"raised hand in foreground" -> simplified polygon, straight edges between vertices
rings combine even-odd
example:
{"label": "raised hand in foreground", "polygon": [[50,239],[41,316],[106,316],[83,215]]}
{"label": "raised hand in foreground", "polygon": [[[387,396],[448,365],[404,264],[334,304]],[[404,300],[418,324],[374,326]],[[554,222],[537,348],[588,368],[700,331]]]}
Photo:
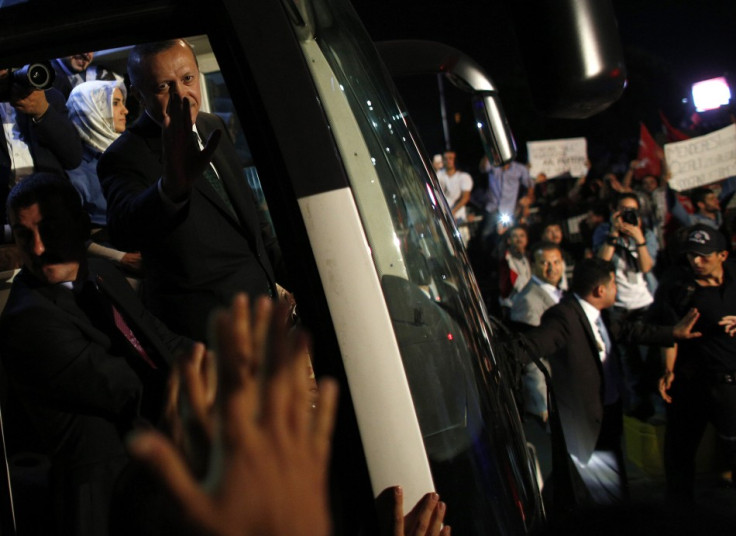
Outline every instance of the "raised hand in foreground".
{"label": "raised hand in foreground", "polygon": [[442,526],[446,510],[446,504],[440,501],[438,493],[426,493],[408,514],[403,515],[403,490],[399,485],[388,489],[383,493],[392,494],[393,504],[393,516],[391,520],[391,526],[389,530],[383,529],[387,536],[450,536],[451,530],[450,525]]}
{"label": "raised hand in foreground", "polygon": [[[239,294],[229,310],[217,313],[213,323],[215,345],[214,352],[219,365],[217,402],[211,412],[199,407],[192,408],[206,429],[214,430],[214,444],[206,478],[207,488],[196,481],[183,457],[166,437],[154,431],[140,432],[129,440],[130,452],[145,463],[159,476],[190,518],[203,532],[220,535],[321,536],[329,534],[331,525],[328,506],[327,471],[337,397],[337,384],[332,380],[323,380],[320,384],[316,408],[312,408],[307,378],[302,357],[307,347],[306,335],[287,336],[285,317],[287,309],[273,305],[269,299],[259,299],[253,315],[247,298]],[[204,404],[207,397],[192,396],[193,406]],[[197,374],[185,374],[184,382],[196,382]],[[196,368],[201,358],[189,361]]]}

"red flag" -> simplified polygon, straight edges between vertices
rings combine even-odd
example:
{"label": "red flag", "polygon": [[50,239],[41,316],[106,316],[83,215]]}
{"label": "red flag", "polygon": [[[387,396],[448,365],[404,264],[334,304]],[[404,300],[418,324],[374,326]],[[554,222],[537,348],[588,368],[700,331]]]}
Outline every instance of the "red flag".
{"label": "red flag", "polygon": [[690,197],[686,195],[676,192],[676,195],[679,202],[683,207],[688,214],[692,214],[696,212],[695,208]]}
{"label": "red flag", "polygon": [[672,142],[683,141],[691,138],[686,134],[672,126],[660,109],[659,113],[662,124],[664,128],[665,134],[668,142]]}
{"label": "red flag", "polygon": [[638,163],[634,171],[635,178],[640,179],[648,175],[659,177],[661,173],[661,159],[662,151],[649,132],[644,124],[640,122],[640,136],[637,159]]}

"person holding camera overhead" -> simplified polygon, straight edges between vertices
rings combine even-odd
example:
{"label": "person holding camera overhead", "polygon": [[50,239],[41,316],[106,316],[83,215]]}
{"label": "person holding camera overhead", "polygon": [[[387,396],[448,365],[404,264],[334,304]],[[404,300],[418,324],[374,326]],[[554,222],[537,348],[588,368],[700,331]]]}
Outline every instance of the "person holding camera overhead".
{"label": "person holding camera overhead", "polygon": [[[80,165],[82,158],[82,146],[78,133],[68,117],[65,99],[59,91],[53,88],[42,90],[33,88],[26,78],[15,76],[9,69],[2,69],[0,73],[0,115],[3,125],[0,136],[0,224],[6,224],[5,204],[10,188],[34,172],[49,172],[65,177],[65,170],[73,169]],[[12,242],[8,231],[3,236],[0,242]]]}
{"label": "person holding camera overhead", "polygon": [[[656,289],[656,282],[652,270],[654,266],[658,246],[655,233],[650,229],[645,229],[639,216],[640,204],[635,193],[621,193],[617,198],[610,222],[599,225],[593,234],[593,247],[598,257],[608,261],[612,261],[615,267],[615,277],[618,289],[611,316],[614,321],[624,320],[634,322],[643,321]],[[619,348],[623,365],[624,405],[626,413],[642,417],[650,414],[652,410],[649,395],[654,389],[654,383],[649,387],[644,374],[649,368],[639,346],[633,344]]]}

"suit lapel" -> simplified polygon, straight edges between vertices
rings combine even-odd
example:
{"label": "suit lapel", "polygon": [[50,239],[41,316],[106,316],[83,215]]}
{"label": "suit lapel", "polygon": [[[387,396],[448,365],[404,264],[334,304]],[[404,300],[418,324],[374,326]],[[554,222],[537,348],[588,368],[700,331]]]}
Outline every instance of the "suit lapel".
{"label": "suit lapel", "polygon": [[[243,212],[244,203],[242,198],[241,189],[232,181],[244,176],[242,170],[231,166],[235,162],[228,158],[223,149],[222,142],[214,154],[212,162],[235,211],[235,216],[225,202],[204,177],[195,182],[195,187],[221,211],[230,221],[243,230],[247,232],[248,227],[246,218],[247,214]],[[213,130],[212,126],[200,116],[195,125],[204,144]],[[228,135],[223,132],[223,136]]]}
{"label": "suit lapel", "polygon": [[[251,207],[255,204],[246,197],[250,195],[250,187],[246,182],[246,178],[235,151],[229,151],[225,141],[221,140],[220,145],[213,155],[213,162],[238,218],[237,224],[250,243],[253,251],[257,251],[256,246],[256,236],[259,231],[257,218]],[[197,128],[202,139],[206,140],[217,126],[213,124],[211,119],[200,116],[197,121]],[[214,190],[205,179],[196,183],[206,189],[207,195],[217,197],[218,206],[231,220],[235,221],[230,211]],[[223,132],[223,137],[227,136],[227,132]]]}
{"label": "suit lapel", "polygon": [[141,136],[141,137],[149,147],[153,153],[157,155],[160,163],[163,164],[162,157],[162,152],[161,126],[154,122],[146,112],[144,111],[141,116],[131,128],[131,130]]}
{"label": "suit lapel", "polygon": [[587,316],[581,305],[578,302],[577,298],[573,297],[571,299],[575,311],[586,335],[588,343],[590,347],[591,353],[598,368],[602,371],[602,366],[599,355],[598,343],[594,334],[593,329]]}
{"label": "suit lapel", "polygon": [[60,285],[42,285],[36,289],[53,303],[69,315],[70,320],[84,333],[93,341],[106,347],[109,347],[111,343],[110,338],[103,332],[98,329],[90,322],[88,317],[76,302],[73,291]]}
{"label": "suit lapel", "polygon": [[[163,152],[164,154],[163,142],[161,139],[161,126],[152,119],[147,113],[143,112],[140,118],[132,128],[138,131],[153,154],[155,154],[163,172],[164,167]],[[194,188],[200,193],[232,222],[237,225],[238,223],[225,203],[220,196],[207,181],[205,177],[200,177],[194,183]],[[197,121],[197,130],[204,141],[211,133],[205,127],[200,127],[201,121]],[[220,169],[217,163],[215,163],[215,168]],[[221,171],[220,176],[225,175]]]}
{"label": "suit lapel", "polygon": [[[252,209],[253,202],[245,197],[249,194],[249,186],[245,184],[236,184],[237,179],[246,180],[243,172],[238,165],[238,159],[236,154],[229,154],[222,140],[220,146],[216,151],[213,157],[213,163],[228,195],[235,211],[235,216],[217,192],[213,188],[204,176],[198,178],[195,182],[193,188],[208,202],[215,206],[222,216],[243,234],[251,245],[252,251],[257,251],[257,235],[260,231],[256,215]],[[164,166],[161,127],[144,112],[140,118],[131,128],[139,134],[151,151],[157,158],[162,171]],[[200,136],[205,141],[217,126],[213,121],[201,113],[196,122],[196,126]]]}

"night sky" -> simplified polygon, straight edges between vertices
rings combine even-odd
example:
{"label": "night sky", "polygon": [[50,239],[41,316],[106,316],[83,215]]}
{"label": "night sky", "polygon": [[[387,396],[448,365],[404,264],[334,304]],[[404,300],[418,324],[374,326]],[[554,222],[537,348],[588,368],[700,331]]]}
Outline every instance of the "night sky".
{"label": "night sky", "polygon": [[[411,0],[395,0],[388,5],[369,0],[353,0],[353,4],[374,40],[399,39],[427,39],[440,41],[462,50],[481,64],[491,76],[498,87],[523,159],[525,142],[530,140],[582,136],[588,138],[593,158],[600,158],[602,166],[609,167],[635,156],[640,120],[656,135],[661,129],[659,114],[660,109],[678,128],[689,129],[692,109],[683,99],[689,96],[689,84],[702,79],[725,74],[736,87],[736,2],[731,0],[613,0],[628,74],[628,84],[623,96],[606,111],[586,120],[566,120],[547,118],[535,108],[523,59],[518,42],[535,38],[524,28],[516,28],[510,9],[514,2],[531,5],[540,0],[461,0],[438,2]],[[440,122],[437,83],[431,76],[412,79],[399,79],[397,84],[429,152],[441,151],[444,144]],[[463,96],[450,90],[447,99],[449,113],[460,112],[463,119],[469,111]],[[467,137],[467,129],[456,127],[456,140],[461,144]],[[470,154],[481,149],[477,146],[466,149]],[[474,154],[466,160],[468,164],[476,158]],[[715,117],[712,128],[720,125]]]}

